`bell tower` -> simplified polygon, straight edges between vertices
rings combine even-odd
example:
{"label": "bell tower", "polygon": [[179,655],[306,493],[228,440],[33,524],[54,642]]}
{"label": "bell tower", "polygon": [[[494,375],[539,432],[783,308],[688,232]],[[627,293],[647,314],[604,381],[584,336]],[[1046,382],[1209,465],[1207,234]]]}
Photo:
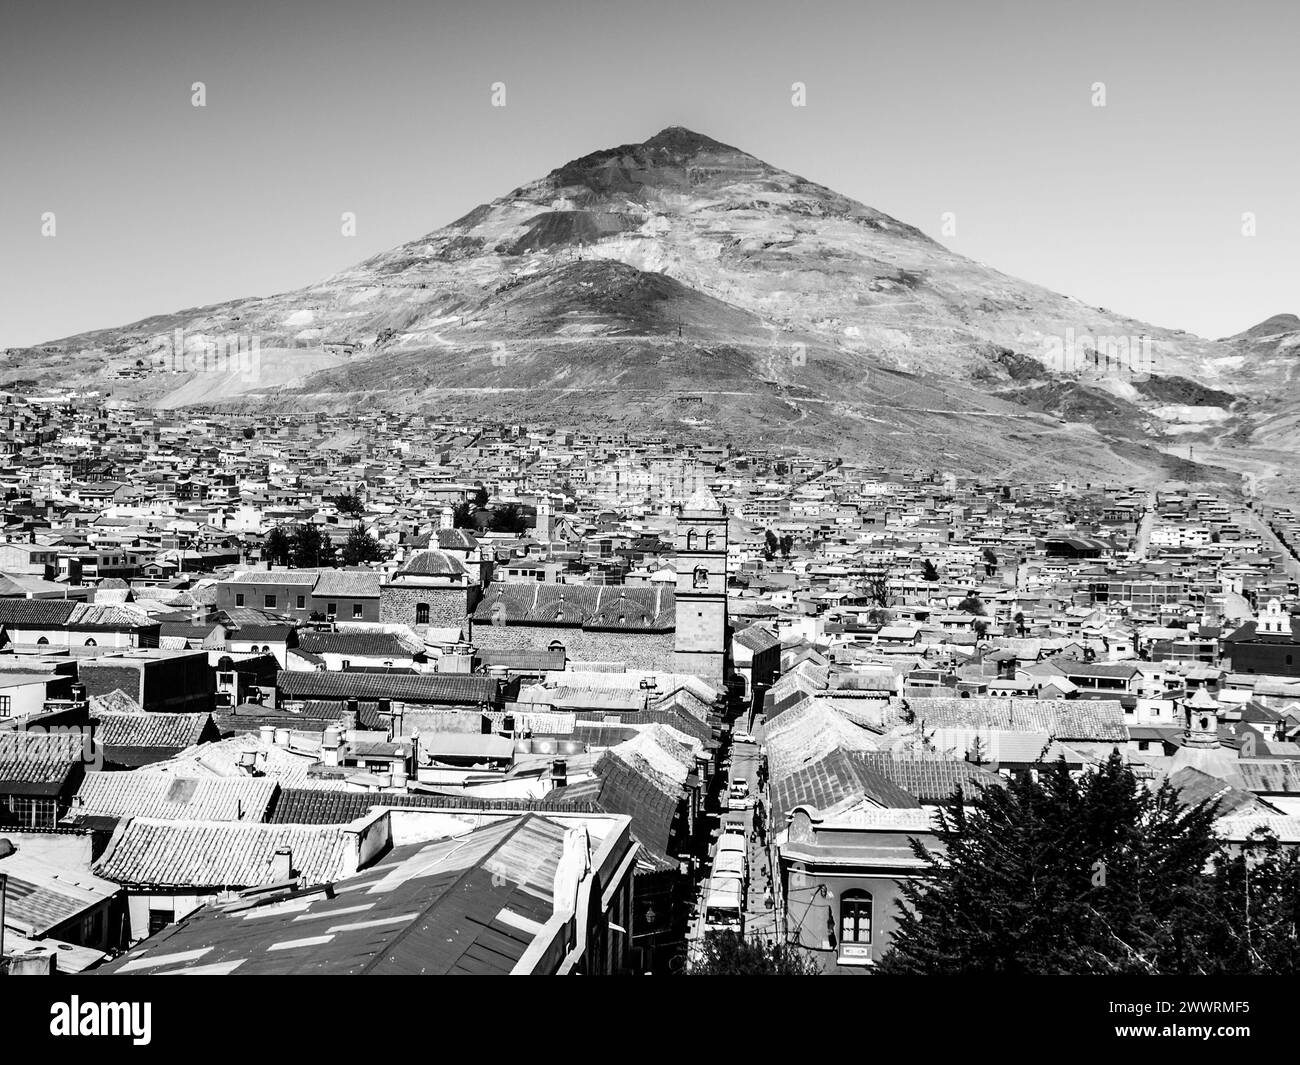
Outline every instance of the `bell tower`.
{"label": "bell tower", "polygon": [[683,507],[678,519],[676,538],[675,652],[674,656],[676,672],[692,674],[721,683],[725,681],[729,656],[727,612],[727,538],[728,520],[725,508],[705,487],[701,487]]}

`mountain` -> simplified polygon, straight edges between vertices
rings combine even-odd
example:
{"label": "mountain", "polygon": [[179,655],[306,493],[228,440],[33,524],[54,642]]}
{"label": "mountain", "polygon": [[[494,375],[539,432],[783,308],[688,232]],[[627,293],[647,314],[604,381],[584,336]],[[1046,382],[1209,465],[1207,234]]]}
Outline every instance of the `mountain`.
{"label": "mountain", "polygon": [[[1184,466],[1187,442],[1221,449],[1237,464],[1201,473],[1233,480],[1249,466],[1255,403],[1278,380],[1271,332],[1212,341],[1145,324],[1018,280],[952,252],[904,222],[696,132],[673,126],[647,140],[585,155],[431,233],[301,290],[169,314],[8,353],[0,379],[48,386],[95,385],[158,405],[321,407],[389,406],[583,425],[632,425],[786,443],[886,462],[1027,476],[1157,481]],[[203,372],[192,366],[214,338],[258,338],[257,371]],[[1071,339],[1096,337],[1108,355],[1071,358]],[[191,354],[179,370],[171,348],[182,329]],[[1281,316],[1269,322],[1293,336],[1295,319]],[[1266,453],[1255,471],[1265,477],[1277,465]],[[1242,369],[1256,350],[1269,365]]]}

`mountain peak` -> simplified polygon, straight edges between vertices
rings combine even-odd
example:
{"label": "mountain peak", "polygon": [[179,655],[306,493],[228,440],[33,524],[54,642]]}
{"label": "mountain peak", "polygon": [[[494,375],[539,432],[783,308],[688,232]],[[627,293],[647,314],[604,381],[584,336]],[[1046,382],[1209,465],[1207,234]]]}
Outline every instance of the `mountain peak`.
{"label": "mountain peak", "polygon": [[663,148],[685,155],[691,155],[704,150],[737,151],[734,147],[722,143],[682,126],[674,125],[665,128],[642,143],[641,147],[648,149]]}

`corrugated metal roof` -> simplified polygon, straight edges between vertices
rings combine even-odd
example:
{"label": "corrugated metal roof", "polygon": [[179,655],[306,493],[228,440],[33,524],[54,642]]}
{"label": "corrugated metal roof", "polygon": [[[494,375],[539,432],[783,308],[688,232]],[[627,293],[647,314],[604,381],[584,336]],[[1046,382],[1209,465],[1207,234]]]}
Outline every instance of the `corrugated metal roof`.
{"label": "corrugated metal roof", "polygon": [[346,974],[427,975],[508,974],[553,914],[553,880],[564,845],[565,827],[540,815],[526,814],[478,829],[462,837],[394,848],[380,863],[337,885],[333,898],[323,894],[277,900],[238,910],[206,909],[168,929],[100,971],[109,974],[141,974],[218,972],[248,975]]}

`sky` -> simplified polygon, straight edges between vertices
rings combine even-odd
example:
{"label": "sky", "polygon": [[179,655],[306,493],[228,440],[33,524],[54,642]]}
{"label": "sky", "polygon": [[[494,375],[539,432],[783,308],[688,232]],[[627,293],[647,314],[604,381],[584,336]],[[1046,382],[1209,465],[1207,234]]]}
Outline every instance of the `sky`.
{"label": "sky", "polygon": [[[411,0],[84,2],[0,2],[0,347],[23,346],[193,306],[297,288],[438,227],[571,159],[682,124],[915,225],[957,252],[1024,279],[1157,325],[1214,337],[1237,333],[1276,313],[1300,313],[1300,66],[1293,53],[1300,17],[1297,0],[1079,2],[698,0],[421,3]],[[791,106],[793,83],[804,83],[806,107]],[[342,213],[355,214],[355,235],[342,235]],[[505,84],[505,107],[493,107],[493,84]],[[206,106],[194,107],[194,83],[202,81]]]}

